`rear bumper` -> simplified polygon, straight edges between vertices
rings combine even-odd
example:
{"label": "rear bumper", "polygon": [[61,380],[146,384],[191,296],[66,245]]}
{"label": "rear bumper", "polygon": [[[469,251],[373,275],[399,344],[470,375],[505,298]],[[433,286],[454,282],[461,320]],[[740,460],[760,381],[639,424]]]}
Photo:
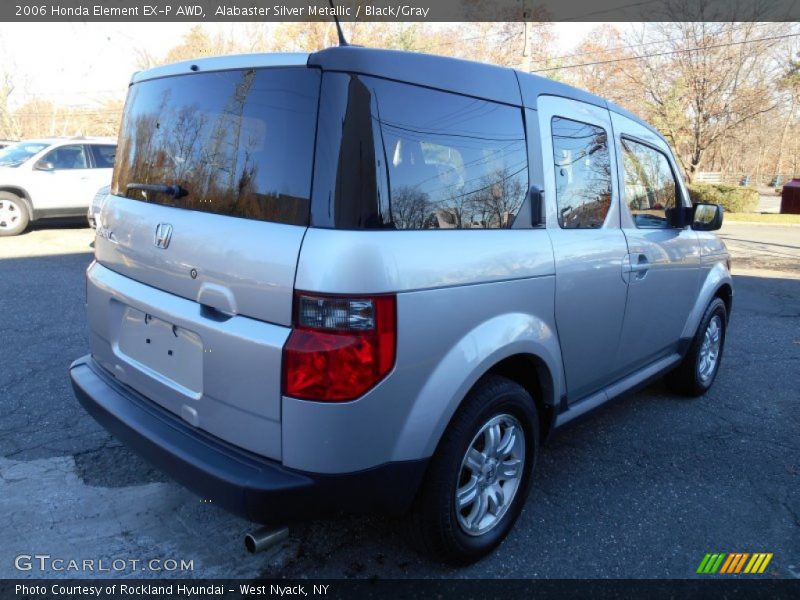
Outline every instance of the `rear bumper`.
{"label": "rear bumper", "polygon": [[75,361],[69,369],[72,386],[79,401],[93,417],[116,437],[187,488],[232,512],[252,521],[266,523],[301,517],[318,517],[338,513],[384,512],[401,513],[409,507],[424,475],[427,460],[390,463],[360,472],[333,475],[302,472],[287,469],[277,462],[247,452],[192,427],[176,416],[116,380],[87,355]]}

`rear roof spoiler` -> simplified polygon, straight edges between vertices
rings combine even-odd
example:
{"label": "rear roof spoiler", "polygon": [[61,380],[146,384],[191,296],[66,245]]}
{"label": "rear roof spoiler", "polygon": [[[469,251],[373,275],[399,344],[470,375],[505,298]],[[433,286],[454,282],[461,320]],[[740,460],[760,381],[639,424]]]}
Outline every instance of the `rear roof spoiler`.
{"label": "rear roof spoiler", "polygon": [[218,71],[239,69],[287,66],[304,66],[308,63],[309,53],[257,53],[201,58],[169,64],[134,73],[131,79],[130,84],[152,79],[198,72]]}

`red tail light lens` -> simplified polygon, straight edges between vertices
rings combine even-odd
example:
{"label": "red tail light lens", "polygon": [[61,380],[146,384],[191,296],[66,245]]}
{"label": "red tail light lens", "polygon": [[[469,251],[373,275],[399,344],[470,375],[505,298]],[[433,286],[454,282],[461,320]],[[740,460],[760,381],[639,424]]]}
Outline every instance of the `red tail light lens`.
{"label": "red tail light lens", "polygon": [[331,402],[352,400],[361,396],[385,377],[394,366],[396,339],[396,298],[392,296],[352,297],[333,296],[327,297],[298,293],[295,297],[294,328],[283,349],[283,379],[284,395],[296,398]]}

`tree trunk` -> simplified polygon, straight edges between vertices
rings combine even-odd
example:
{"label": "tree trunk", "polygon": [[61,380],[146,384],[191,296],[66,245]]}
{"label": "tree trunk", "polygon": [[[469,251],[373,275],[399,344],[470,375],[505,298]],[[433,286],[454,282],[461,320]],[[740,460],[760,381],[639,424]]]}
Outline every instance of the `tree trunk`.
{"label": "tree trunk", "polygon": [[778,155],[776,161],[775,172],[776,176],[782,173],[784,154],[784,150],[788,131],[790,126],[794,119],[794,115],[796,103],[796,96],[794,92],[791,95],[791,101],[789,111],[783,126],[779,144],[778,145]]}

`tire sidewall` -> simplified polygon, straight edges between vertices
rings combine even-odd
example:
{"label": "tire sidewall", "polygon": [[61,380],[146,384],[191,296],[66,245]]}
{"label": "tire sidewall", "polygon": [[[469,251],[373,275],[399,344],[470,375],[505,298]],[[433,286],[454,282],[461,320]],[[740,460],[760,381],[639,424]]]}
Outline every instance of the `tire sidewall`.
{"label": "tire sidewall", "polygon": [[0,192],[0,201],[13,203],[19,211],[20,215],[20,219],[18,225],[13,228],[7,229],[0,229],[0,237],[8,237],[17,235],[23,232],[27,227],[29,223],[30,217],[29,211],[26,202],[18,196],[7,192]]}
{"label": "tire sidewall", "polygon": [[[721,365],[725,343],[727,330],[727,313],[725,305],[722,300],[716,298],[709,306],[705,314],[697,333],[693,358],[692,371],[696,386],[704,392],[711,388],[715,381],[719,372]],[[705,333],[714,316],[719,316],[721,321],[720,342],[717,361],[712,375],[706,383],[700,378],[699,371],[699,367],[701,355],[701,349]]]}
{"label": "tire sidewall", "polygon": [[[530,396],[511,387],[488,403],[473,419],[468,429],[469,434],[464,436],[456,446],[456,450],[448,458],[447,470],[448,476],[447,483],[443,488],[443,497],[439,500],[447,504],[439,508],[446,511],[453,537],[462,554],[468,557],[481,557],[501,543],[513,526],[523,507],[530,488],[531,477],[537,456],[538,436],[538,419]],[[489,531],[479,536],[472,536],[463,531],[458,520],[454,500],[463,458],[478,431],[487,421],[501,414],[510,414],[520,422],[525,434],[525,462],[522,479],[511,504],[497,525]]]}

